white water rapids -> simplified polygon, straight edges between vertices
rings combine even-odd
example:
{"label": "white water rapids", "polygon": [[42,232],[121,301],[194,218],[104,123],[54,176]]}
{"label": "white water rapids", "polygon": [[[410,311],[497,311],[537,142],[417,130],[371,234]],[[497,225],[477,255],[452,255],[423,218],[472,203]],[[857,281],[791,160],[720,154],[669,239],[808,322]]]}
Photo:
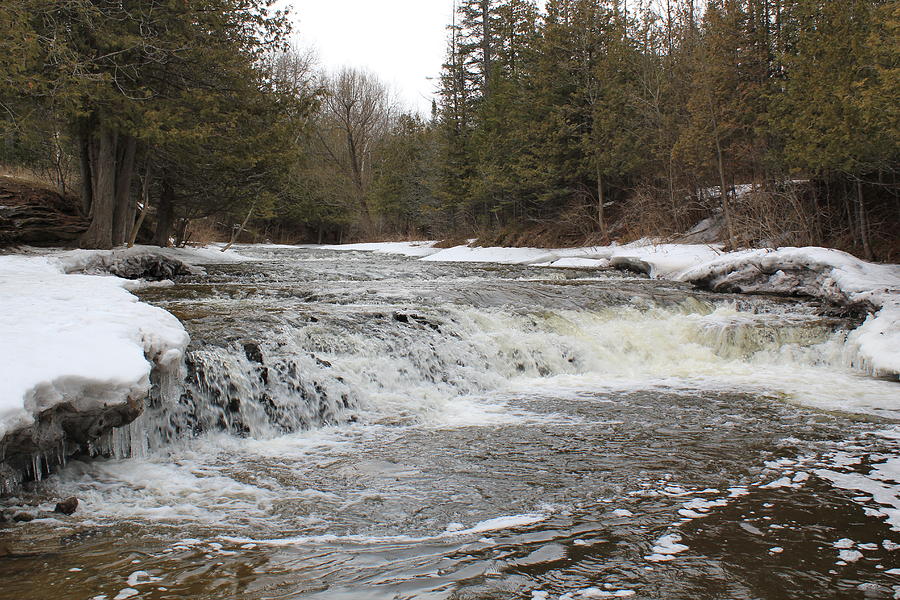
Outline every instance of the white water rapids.
{"label": "white water rapids", "polygon": [[11,551],[0,567],[10,598],[42,598],[56,588],[73,598],[554,598],[890,598],[899,592],[900,494],[897,465],[898,384],[859,372],[845,341],[849,325],[817,305],[791,300],[713,295],[616,273],[508,267],[428,264],[360,253],[255,249],[260,262],[213,268],[208,276],[145,292],[145,298],[182,317],[193,339],[184,373],[160,381],[146,415],[103,443],[117,458],[75,462],[16,499],[27,505],[75,494],[83,506],[73,517],[20,523],[5,531]]}

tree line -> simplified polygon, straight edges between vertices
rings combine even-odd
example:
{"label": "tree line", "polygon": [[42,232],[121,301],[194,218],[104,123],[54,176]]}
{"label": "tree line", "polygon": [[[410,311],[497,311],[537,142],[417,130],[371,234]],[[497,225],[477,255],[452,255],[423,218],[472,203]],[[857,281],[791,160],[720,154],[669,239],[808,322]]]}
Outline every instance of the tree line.
{"label": "tree line", "polygon": [[277,60],[288,43],[289,25],[286,14],[272,9],[273,0],[18,0],[0,5],[0,115],[2,160],[7,163],[46,167],[65,191],[76,191],[90,224],[79,243],[84,247],[107,248],[134,241],[147,214],[152,212],[153,233],[143,233],[145,240],[164,246],[184,238],[187,223],[202,216],[242,213],[251,205],[262,211],[280,194],[296,165],[295,144],[316,104],[316,92],[304,81],[290,80]]}
{"label": "tree line", "polygon": [[123,243],[148,211],[155,243],[184,242],[189,224],[208,214],[224,225],[246,222],[258,238],[314,242],[393,237],[468,238],[508,244],[604,243],[647,236],[673,236],[709,217],[728,245],[832,245],[872,259],[895,260],[898,254],[898,73],[900,1],[879,0],[548,0],[540,10],[534,0],[457,0],[436,102],[427,118],[401,106],[375,75],[355,69],[320,74],[310,54],[290,48],[287,17],[266,0],[65,0],[26,0],[0,7],[0,53],[13,58],[0,65],[0,121],[4,126],[3,161],[40,163],[52,171],[75,170],[83,206],[92,223],[81,243],[101,247]]}
{"label": "tree line", "polygon": [[900,2],[889,0],[657,0],[549,0],[542,14],[531,0],[460,0],[457,21],[453,24],[435,126],[440,155],[437,187],[443,218],[450,230],[505,231],[509,240],[525,226],[532,236],[544,229],[572,238],[598,241],[675,234],[710,216],[720,219],[729,244],[833,244],[869,257],[896,258],[900,207],[897,174],[900,140],[898,127]]}

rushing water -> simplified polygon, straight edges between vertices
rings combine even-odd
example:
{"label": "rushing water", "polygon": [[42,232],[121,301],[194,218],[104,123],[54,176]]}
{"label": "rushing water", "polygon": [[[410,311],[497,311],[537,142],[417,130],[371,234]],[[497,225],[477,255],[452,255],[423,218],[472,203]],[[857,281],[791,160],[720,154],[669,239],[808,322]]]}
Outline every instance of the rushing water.
{"label": "rushing water", "polygon": [[144,417],[107,442],[130,457],[70,463],[62,472],[27,489],[9,503],[51,506],[57,498],[76,495],[82,503],[76,515],[0,526],[0,599],[150,599],[575,599],[584,598],[691,599],[900,598],[900,445],[898,384],[857,374],[843,342],[845,324],[814,305],[795,301],[715,295],[617,273],[428,263],[373,254],[254,248],[243,250],[260,262],[209,268],[209,275],[168,288],[148,288],[142,296],[182,317],[193,338],[182,382],[162,380]]}

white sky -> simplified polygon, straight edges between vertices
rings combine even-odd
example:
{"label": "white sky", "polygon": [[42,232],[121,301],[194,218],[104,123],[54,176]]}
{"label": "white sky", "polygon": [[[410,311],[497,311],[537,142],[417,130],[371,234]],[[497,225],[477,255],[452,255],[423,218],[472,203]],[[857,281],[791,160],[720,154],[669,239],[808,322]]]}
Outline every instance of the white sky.
{"label": "white sky", "polygon": [[300,47],[315,47],[321,67],[331,70],[346,66],[367,68],[395,90],[402,103],[428,116],[446,48],[446,27],[451,21],[453,0],[289,0],[296,37]]}

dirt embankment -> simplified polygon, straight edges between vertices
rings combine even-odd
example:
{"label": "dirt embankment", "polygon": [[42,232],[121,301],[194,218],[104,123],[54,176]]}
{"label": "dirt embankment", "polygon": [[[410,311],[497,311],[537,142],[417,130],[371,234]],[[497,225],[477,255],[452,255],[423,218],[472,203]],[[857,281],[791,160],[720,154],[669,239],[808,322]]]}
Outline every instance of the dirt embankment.
{"label": "dirt embankment", "polygon": [[20,245],[53,246],[68,245],[72,243],[88,228],[89,220],[81,214],[78,198],[61,194],[51,188],[11,177],[0,176],[0,247]]}

